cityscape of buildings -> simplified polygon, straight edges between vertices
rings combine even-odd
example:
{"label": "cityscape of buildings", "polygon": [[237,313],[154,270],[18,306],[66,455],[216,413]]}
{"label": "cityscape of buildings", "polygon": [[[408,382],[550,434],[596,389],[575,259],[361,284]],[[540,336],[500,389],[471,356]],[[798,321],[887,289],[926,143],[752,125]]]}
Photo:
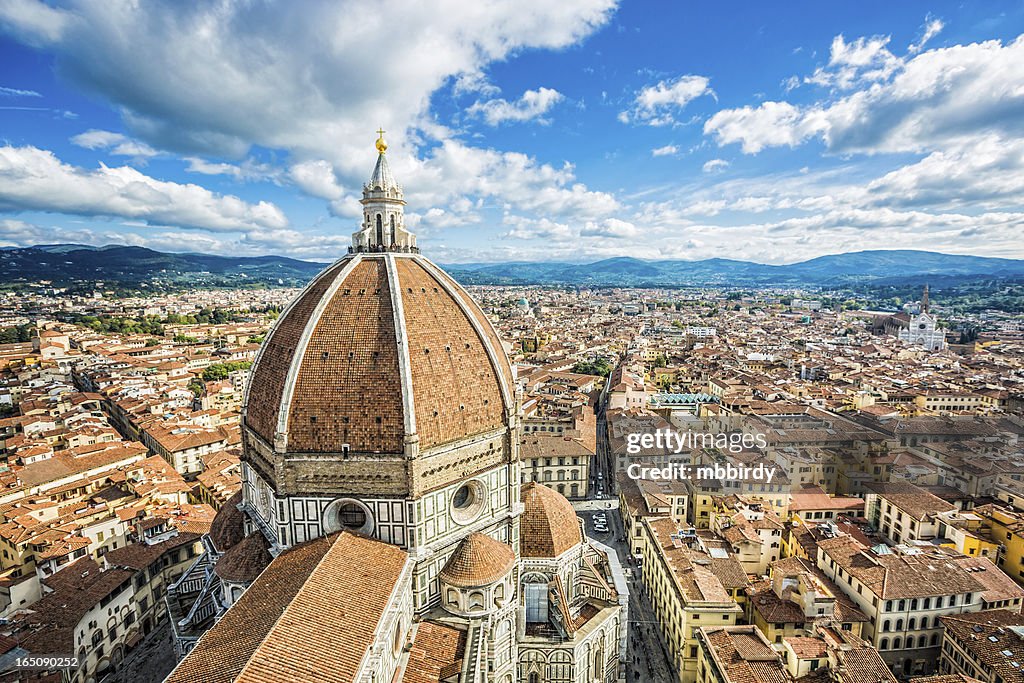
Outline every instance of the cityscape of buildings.
{"label": "cityscape of buildings", "polygon": [[[139,298],[115,298],[98,282],[93,294],[69,296],[41,285],[9,291],[1,322],[12,341],[0,345],[0,549],[0,680],[164,680],[172,681],[301,680],[571,683],[629,681],[695,683],[919,681],[930,683],[1024,681],[1024,335],[1020,318],[993,310],[960,320],[944,319],[941,296],[926,289],[900,311],[843,310],[813,292],[461,286],[421,254],[404,222],[404,195],[389,168],[382,134],[375,168],[363,190],[363,217],[348,253],[301,290],[197,290]],[[735,466],[744,473],[772,469],[773,477],[637,479],[628,475],[633,465]],[[681,439],[694,433],[750,436],[754,446],[719,448]],[[690,448],[630,447],[632,435],[669,431]]]}

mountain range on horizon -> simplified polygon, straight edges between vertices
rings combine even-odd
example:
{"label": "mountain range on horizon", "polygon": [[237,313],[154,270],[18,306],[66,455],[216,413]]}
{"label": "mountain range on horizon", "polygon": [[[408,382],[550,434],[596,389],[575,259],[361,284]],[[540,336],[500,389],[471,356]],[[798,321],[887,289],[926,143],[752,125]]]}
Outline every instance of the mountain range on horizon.
{"label": "mountain range on horizon", "polygon": [[[719,258],[699,260],[647,260],[629,257],[615,257],[588,263],[556,262],[522,262],[439,264],[464,284],[515,284],[609,286],[837,286],[863,282],[903,284],[926,279],[935,284],[972,279],[1008,279],[1024,277],[1024,260],[951,254],[910,250],[876,250],[827,255],[791,264],[774,265]],[[324,268],[326,264],[280,256],[234,257],[187,252],[169,253],[136,246],[110,245],[100,247],[72,244],[55,244],[0,249],[0,284],[43,279],[62,284],[101,280],[133,285],[152,279],[177,279],[204,276],[270,284],[301,284]]]}

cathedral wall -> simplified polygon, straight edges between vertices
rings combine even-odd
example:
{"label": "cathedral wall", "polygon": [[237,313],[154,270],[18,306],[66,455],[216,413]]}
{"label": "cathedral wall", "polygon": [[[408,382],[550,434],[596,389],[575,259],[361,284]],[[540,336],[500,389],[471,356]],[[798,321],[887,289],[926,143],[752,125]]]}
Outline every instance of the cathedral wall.
{"label": "cathedral wall", "polygon": [[455,444],[420,452],[410,467],[410,487],[413,498],[422,496],[435,489],[463,479],[483,470],[510,462],[508,442],[508,430],[504,428]]}
{"label": "cathedral wall", "polygon": [[[505,464],[472,477],[457,481],[441,489],[433,491],[410,503],[410,530],[414,535],[411,541],[422,558],[417,566],[415,585],[417,611],[440,603],[440,584],[437,576],[460,541],[473,532],[481,532],[511,546],[518,552],[518,505],[510,497],[515,465]],[[473,496],[480,496],[464,510],[456,509],[455,496],[466,483],[476,490]]]}
{"label": "cathedral wall", "polygon": [[404,647],[410,642],[413,623],[413,605],[412,594],[409,588],[412,577],[412,563],[409,561],[396,584],[395,592],[374,633],[374,643],[368,651],[368,656],[356,680],[369,683],[376,681],[392,681],[400,663]]}

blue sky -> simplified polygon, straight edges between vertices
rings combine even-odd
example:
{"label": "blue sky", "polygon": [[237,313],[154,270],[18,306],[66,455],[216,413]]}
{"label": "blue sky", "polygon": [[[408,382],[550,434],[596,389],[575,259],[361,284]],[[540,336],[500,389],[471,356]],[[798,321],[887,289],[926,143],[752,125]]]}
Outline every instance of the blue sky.
{"label": "blue sky", "polygon": [[374,129],[385,126],[392,168],[406,190],[408,220],[426,254],[441,261],[592,260],[613,256],[695,259],[721,257],[780,263],[859,249],[910,248],[1024,259],[1024,2],[699,3],[679,1],[539,0],[488,3],[345,0],[338,2],[54,2],[0,0],[0,246],[63,242],[137,244],[163,250],[240,254],[280,254],[325,261],[342,254],[358,224],[358,193],[374,162]]}

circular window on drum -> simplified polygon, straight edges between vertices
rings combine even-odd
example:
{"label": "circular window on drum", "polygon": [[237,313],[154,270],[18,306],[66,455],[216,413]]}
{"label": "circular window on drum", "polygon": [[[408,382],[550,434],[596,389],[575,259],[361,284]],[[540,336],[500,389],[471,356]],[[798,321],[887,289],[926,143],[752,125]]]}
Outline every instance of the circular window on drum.
{"label": "circular window on drum", "polygon": [[373,517],[368,507],[358,500],[352,499],[340,499],[334,501],[329,505],[324,514],[324,525],[327,532],[331,533],[343,530],[347,530],[367,535],[372,534],[374,527]]}
{"label": "circular window on drum", "polygon": [[464,483],[456,489],[451,498],[451,510],[452,518],[459,524],[468,524],[476,520],[483,513],[487,506],[487,495],[485,485],[478,480],[471,480]]}

